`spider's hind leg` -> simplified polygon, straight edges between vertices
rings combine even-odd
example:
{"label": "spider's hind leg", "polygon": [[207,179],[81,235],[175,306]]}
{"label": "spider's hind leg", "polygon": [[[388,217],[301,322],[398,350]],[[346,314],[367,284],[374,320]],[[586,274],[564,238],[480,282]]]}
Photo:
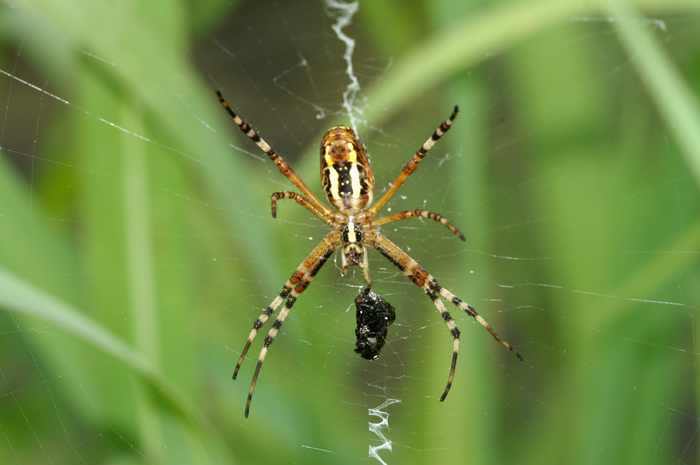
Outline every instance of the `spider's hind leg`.
{"label": "spider's hind leg", "polygon": [[423,145],[413,157],[405,166],[393,182],[389,186],[387,190],[377,202],[368,209],[369,218],[375,216],[394,194],[404,182],[415,170],[422,159],[435,144],[450,128],[459,111],[456,105],[451,116],[438,127],[433,134]]}
{"label": "spider's hind leg", "polygon": [[323,205],[298,175],[271,147],[249,124],[244,121],[232,110],[223,97],[220,91],[217,90],[216,93],[222,105],[242,132],[256,144],[276,165],[282,174],[283,174],[300,190],[305,197],[307,202],[313,209],[306,205],[303,205],[313,212],[323,220],[327,222],[326,218],[332,216],[332,212],[327,206]]}

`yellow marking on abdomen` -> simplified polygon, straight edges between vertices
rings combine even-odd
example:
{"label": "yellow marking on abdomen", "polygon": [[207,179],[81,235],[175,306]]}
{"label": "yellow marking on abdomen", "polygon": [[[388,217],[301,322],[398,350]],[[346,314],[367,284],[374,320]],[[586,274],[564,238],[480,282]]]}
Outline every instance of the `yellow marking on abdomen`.
{"label": "yellow marking on abdomen", "polygon": [[330,194],[334,200],[338,201],[340,200],[339,189],[339,175],[336,169],[334,169],[332,161],[330,156],[327,153],[324,157],[329,172],[330,190]]}
{"label": "yellow marking on abdomen", "polygon": [[352,197],[355,199],[359,199],[361,195],[362,185],[361,187],[360,174],[358,168],[358,163],[353,163],[349,173],[352,189]]}

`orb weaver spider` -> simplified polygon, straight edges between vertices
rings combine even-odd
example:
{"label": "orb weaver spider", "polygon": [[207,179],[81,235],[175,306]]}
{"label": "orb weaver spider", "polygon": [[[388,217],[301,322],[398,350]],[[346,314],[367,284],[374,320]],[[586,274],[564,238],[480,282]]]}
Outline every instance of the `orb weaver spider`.
{"label": "orb weaver spider", "polygon": [[347,276],[349,266],[358,266],[362,268],[367,285],[371,287],[366,247],[375,248],[397,267],[430,297],[453,336],[453,357],[447,385],[439,401],[444,401],[452,385],[457,361],[460,332],[440,297],[448,300],[477,320],[498,341],[510,350],[522,361],[522,356],[507,342],[499,337],[484,319],[469,305],[444,288],[411,257],[379,232],[377,228],[390,223],[417,217],[427,218],[441,223],[465,242],[465,236],[440,214],[418,209],[399,212],[375,219],[376,215],[415,170],[418,164],[439,139],[449,130],[458,112],[457,105],[449,118],[441,124],[405,166],[376,203],[372,203],[374,196],[374,176],[364,145],[353,129],[345,126],[336,126],[326,131],[321,144],[321,177],[324,192],[333,209],[326,206],[316,197],[292,168],[245,122],[232,111],[220,92],[216,91],[220,102],[241,130],[276,164],[278,168],[301,192],[276,192],[271,195],[272,217],[276,218],[276,202],[282,199],[293,199],[331,227],[332,231],[317,245],[287,281],[282,290],[255,322],[232,376],[235,381],[241,365],[259,330],[281,304],[286,302],[264,340],[247,399],[244,417],[248,417],[253,393],[262,364],[283,323],[300,294],[306,290],[312,280],[334,251],[341,249],[342,273]]}

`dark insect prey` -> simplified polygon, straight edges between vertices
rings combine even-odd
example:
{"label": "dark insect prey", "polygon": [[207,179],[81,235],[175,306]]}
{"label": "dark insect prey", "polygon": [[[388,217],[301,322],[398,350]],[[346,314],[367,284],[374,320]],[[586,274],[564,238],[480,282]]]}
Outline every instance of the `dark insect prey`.
{"label": "dark insect prey", "polygon": [[378,358],[381,350],[385,343],[389,326],[394,323],[396,314],[394,308],[383,298],[368,287],[355,298],[357,328],[354,330],[357,338],[355,352],[360,354],[363,359],[370,360],[374,360]]}

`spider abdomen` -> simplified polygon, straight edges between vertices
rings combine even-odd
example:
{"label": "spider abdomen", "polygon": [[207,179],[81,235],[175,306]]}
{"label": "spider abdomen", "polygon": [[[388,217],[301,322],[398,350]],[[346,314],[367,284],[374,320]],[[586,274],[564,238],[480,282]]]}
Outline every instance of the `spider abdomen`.
{"label": "spider abdomen", "polygon": [[372,203],[374,187],[374,177],[364,145],[351,128],[344,126],[336,126],[325,133],[321,146],[321,175],[324,192],[331,205],[343,213],[355,213]]}

